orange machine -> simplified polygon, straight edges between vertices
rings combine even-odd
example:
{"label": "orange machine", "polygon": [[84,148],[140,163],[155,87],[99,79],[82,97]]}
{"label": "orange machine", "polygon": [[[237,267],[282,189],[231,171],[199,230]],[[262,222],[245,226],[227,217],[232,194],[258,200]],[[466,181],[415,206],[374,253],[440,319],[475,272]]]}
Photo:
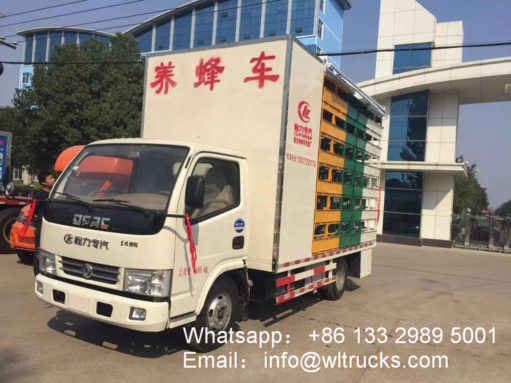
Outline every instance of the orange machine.
{"label": "orange machine", "polygon": [[34,226],[30,224],[24,236],[21,236],[20,233],[22,230],[28,217],[30,205],[28,205],[22,208],[18,217],[12,227],[10,233],[10,245],[12,249],[16,251],[21,263],[32,264],[35,250],[35,231]]}
{"label": "orange machine", "polygon": [[[21,211],[11,229],[9,238],[11,249],[15,250],[21,262],[27,264],[32,264],[34,260],[35,248],[35,228],[31,223],[23,236],[21,234],[26,221],[29,215],[30,205],[26,205]],[[72,159],[84,148],[83,144],[78,146],[73,146],[64,150],[55,161],[54,172],[62,172]]]}

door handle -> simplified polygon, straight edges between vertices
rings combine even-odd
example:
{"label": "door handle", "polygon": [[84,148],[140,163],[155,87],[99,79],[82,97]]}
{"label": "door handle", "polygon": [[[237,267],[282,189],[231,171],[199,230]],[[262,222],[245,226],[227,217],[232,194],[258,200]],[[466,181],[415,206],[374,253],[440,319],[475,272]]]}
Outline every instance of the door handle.
{"label": "door handle", "polygon": [[235,249],[242,249],[244,246],[244,236],[236,236],[238,237],[234,237],[232,243],[232,248]]}

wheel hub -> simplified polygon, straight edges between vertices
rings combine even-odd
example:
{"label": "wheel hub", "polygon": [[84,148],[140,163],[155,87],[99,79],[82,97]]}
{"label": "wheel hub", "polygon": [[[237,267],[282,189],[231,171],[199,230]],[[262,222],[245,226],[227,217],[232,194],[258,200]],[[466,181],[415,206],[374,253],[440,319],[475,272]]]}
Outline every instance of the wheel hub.
{"label": "wheel hub", "polygon": [[232,314],[232,309],[233,305],[229,294],[225,293],[218,293],[211,303],[208,309],[207,315],[208,327],[215,331],[219,331],[224,330],[227,326],[231,318]]}

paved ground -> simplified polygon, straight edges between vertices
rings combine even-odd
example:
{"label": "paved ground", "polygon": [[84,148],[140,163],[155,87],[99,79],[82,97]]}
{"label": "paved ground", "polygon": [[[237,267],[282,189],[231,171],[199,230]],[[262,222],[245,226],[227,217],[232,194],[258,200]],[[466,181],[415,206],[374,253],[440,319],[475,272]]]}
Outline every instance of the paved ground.
{"label": "paved ground", "polygon": [[[30,268],[18,263],[15,255],[0,255],[0,382],[48,382],[181,381],[185,382],[256,381],[300,382],[304,380],[358,382],[406,381],[468,381],[511,382],[511,256],[463,251],[380,244],[374,255],[373,275],[363,280],[354,280],[340,302],[326,302],[309,295],[279,308],[268,305],[252,305],[249,321],[241,323],[241,330],[279,331],[290,336],[290,345],[282,344],[273,349],[266,347],[261,350],[253,345],[227,345],[211,354],[215,356],[238,354],[238,369],[184,369],[185,342],[180,330],[156,334],[143,334],[92,321],[48,307],[36,299],[33,292],[33,276]],[[279,354],[286,352],[299,355],[311,351],[323,356],[345,352],[354,355],[399,355],[404,362],[411,355],[448,355],[448,369],[373,368],[327,369],[311,374],[295,369],[264,369],[264,354]],[[439,344],[395,344],[400,327],[441,327],[445,339]],[[450,342],[450,333],[453,326],[496,328],[496,343],[470,344],[454,344]],[[384,327],[391,336],[386,344],[358,344],[353,333],[357,327]],[[344,327],[345,339],[343,344],[313,342],[307,334],[325,327]],[[241,368],[241,359],[245,360],[245,368]]]}

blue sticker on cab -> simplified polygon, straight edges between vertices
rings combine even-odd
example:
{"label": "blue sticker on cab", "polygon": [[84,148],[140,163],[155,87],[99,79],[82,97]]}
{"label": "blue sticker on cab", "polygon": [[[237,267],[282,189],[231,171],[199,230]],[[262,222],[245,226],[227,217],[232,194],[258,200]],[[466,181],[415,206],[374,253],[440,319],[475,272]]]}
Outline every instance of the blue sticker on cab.
{"label": "blue sticker on cab", "polygon": [[244,228],[245,228],[245,224],[244,220],[240,218],[235,221],[234,226],[236,232],[239,233],[243,232]]}

